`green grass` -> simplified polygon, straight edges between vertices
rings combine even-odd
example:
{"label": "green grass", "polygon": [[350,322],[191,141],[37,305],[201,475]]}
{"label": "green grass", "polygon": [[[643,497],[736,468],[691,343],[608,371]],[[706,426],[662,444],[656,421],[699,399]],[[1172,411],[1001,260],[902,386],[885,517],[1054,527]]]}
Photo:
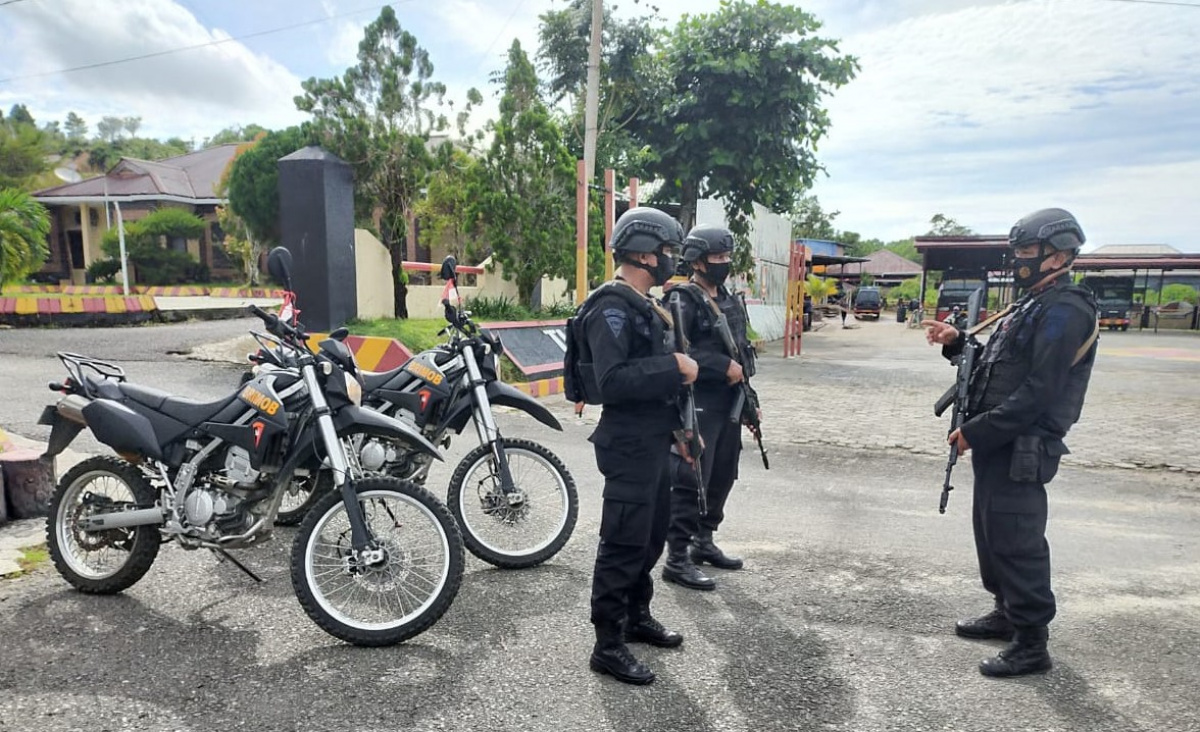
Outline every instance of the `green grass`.
{"label": "green grass", "polygon": [[33,572],[38,566],[50,561],[50,556],[47,548],[45,544],[35,546],[22,549],[22,556],[17,560],[17,564],[21,567],[20,571],[5,575],[6,578],[14,578]]}
{"label": "green grass", "polygon": [[347,323],[347,327],[353,335],[384,337],[398,340],[414,353],[426,350],[444,341],[444,337],[438,337],[437,332],[446,325],[445,319],[406,319],[381,318],[366,320],[353,320]]}

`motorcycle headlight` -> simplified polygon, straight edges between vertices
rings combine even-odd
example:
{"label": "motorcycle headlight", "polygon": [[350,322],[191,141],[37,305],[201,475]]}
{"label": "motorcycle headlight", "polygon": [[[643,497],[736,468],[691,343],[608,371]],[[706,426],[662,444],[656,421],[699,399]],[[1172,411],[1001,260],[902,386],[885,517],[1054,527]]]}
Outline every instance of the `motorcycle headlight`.
{"label": "motorcycle headlight", "polygon": [[354,405],[361,406],[363,394],[362,386],[358,380],[346,372],[344,375],[347,394]]}

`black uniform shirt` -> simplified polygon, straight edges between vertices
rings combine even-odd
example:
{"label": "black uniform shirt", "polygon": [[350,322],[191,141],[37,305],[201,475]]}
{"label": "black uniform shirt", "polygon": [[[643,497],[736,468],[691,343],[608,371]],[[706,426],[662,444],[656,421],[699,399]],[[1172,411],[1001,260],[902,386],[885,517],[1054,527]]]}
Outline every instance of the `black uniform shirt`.
{"label": "black uniform shirt", "polygon": [[626,431],[644,434],[657,434],[679,429],[681,424],[676,400],[683,386],[683,380],[673,353],[668,352],[662,340],[655,341],[654,334],[660,331],[647,318],[658,316],[639,312],[621,296],[609,294],[600,297],[585,319],[585,330],[603,405],[600,427],[614,426]]}

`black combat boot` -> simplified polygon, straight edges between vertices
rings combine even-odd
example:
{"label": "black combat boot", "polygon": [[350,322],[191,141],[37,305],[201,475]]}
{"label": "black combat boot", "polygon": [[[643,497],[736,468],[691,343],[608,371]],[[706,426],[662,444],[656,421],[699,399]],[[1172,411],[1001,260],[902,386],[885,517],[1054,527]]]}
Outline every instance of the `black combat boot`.
{"label": "black combat boot", "polygon": [[1015,630],[998,602],[996,606],[992,611],[981,617],[971,619],[961,620],[956,623],[955,631],[957,635],[966,638],[982,640],[998,640],[1011,641]]}
{"label": "black combat boot", "polygon": [[638,642],[645,643],[662,648],[674,648],[680,646],[683,642],[683,636],[677,632],[666,629],[662,624],[651,616],[649,609],[645,608],[638,612],[631,614],[625,627],[624,638],[626,642]]}
{"label": "black combat boot", "polygon": [[1048,630],[1045,626],[1038,627],[1025,626],[1016,628],[1013,642],[995,657],[986,659],[981,662],[979,668],[983,675],[993,677],[1012,677],[1045,672],[1052,668],[1052,660],[1047,650]]}
{"label": "black combat boot", "polygon": [[596,626],[597,640],[589,664],[592,671],[602,674],[607,674],[624,683],[638,685],[651,684],[655,679],[654,673],[633,655],[622,639],[620,626],[606,627]]}
{"label": "black combat boot", "polygon": [[710,591],[715,589],[716,583],[714,579],[704,574],[691,560],[685,550],[677,553],[673,552],[669,553],[662,571],[663,580],[674,583],[686,588],[704,591]]}
{"label": "black combat boot", "polygon": [[714,543],[711,529],[701,529],[699,533],[692,538],[692,544],[690,548],[690,557],[694,564],[700,565],[706,562],[717,568],[731,570],[737,570],[742,568],[744,563],[741,558],[728,556]]}

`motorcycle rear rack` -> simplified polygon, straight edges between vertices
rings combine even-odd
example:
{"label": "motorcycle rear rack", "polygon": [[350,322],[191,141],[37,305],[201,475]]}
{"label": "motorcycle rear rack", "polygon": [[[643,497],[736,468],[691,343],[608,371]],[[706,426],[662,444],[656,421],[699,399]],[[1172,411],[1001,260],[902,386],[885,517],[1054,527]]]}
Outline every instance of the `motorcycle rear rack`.
{"label": "motorcycle rear rack", "polygon": [[125,382],[127,378],[124,369],[111,362],[78,354],[66,352],[61,352],[57,354],[73,381],[90,397],[90,390],[87,381],[87,372],[91,372],[103,379]]}

